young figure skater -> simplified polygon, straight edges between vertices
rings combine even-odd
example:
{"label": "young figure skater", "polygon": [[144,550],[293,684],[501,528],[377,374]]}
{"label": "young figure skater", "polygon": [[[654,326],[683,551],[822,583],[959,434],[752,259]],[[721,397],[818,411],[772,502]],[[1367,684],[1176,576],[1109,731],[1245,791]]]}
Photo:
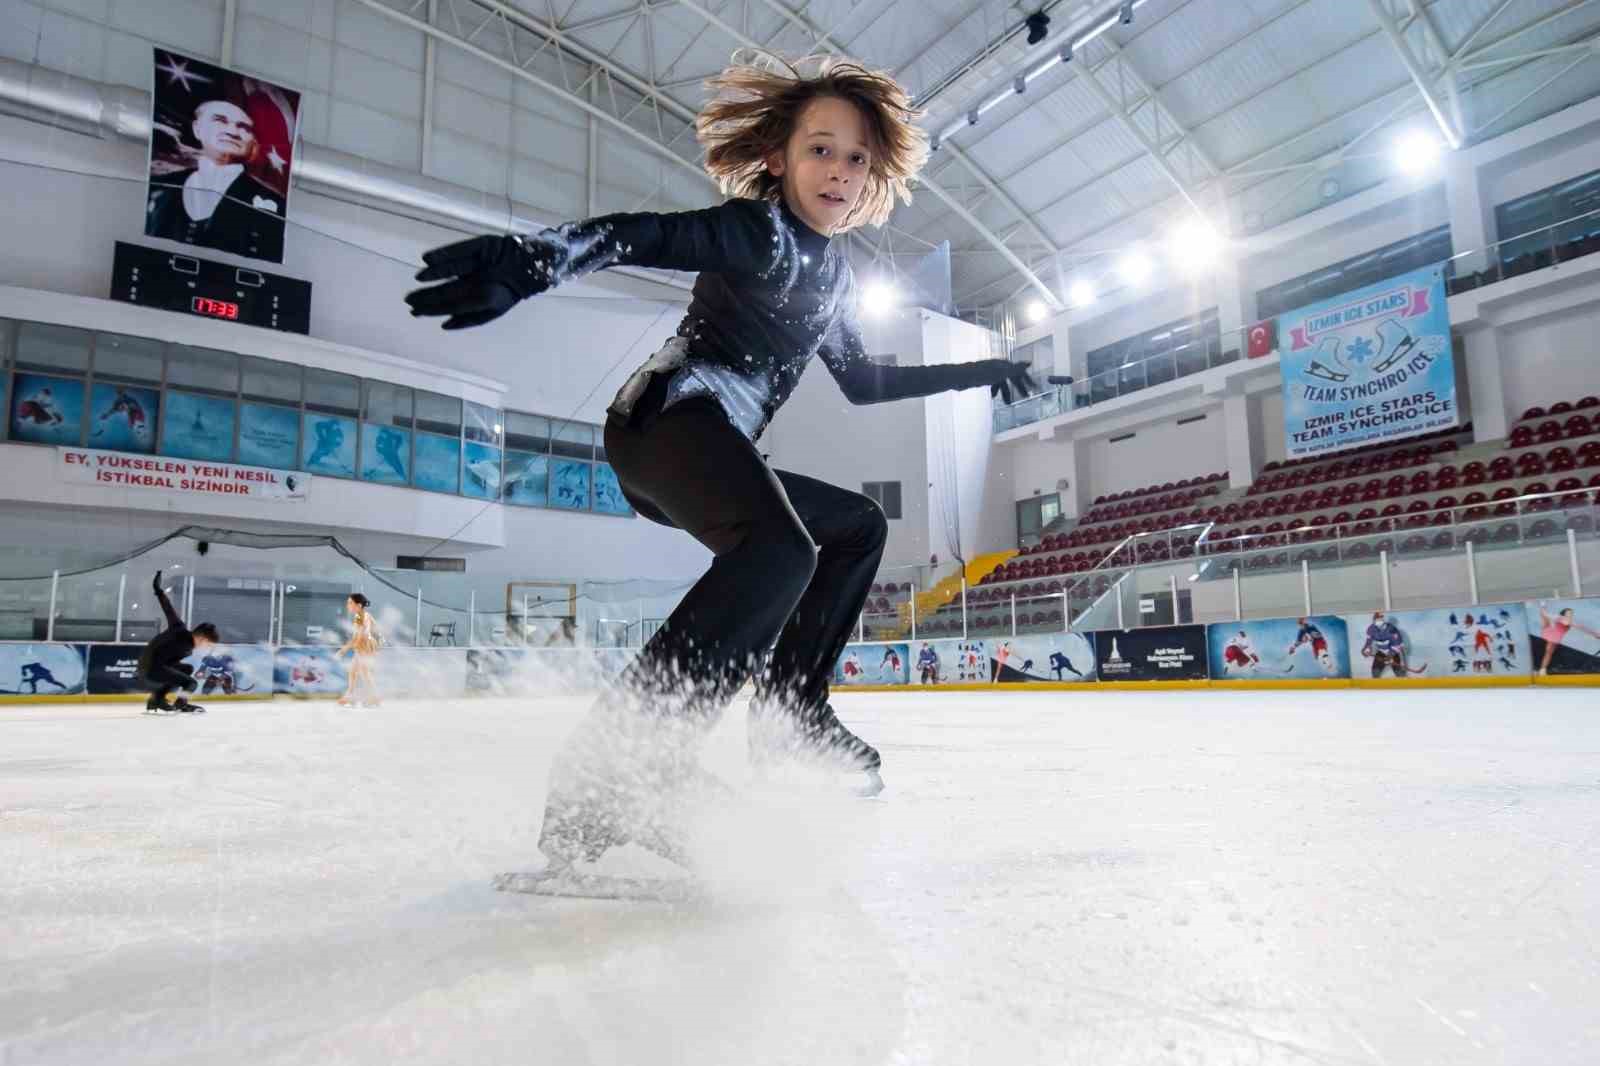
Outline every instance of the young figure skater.
{"label": "young figure skater", "polygon": [[[664,733],[702,734],[770,647],[752,706],[752,740],[783,732],[866,776],[866,789],[881,788],[879,753],[840,724],[828,702],[830,674],[870,591],[888,531],[882,510],[862,494],[769,466],[755,443],[814,355],[820,356],[850,403],[867,404],[977,387],[1028,393],[1028,367],[999,359],[952,365],[885,367],[869,361],[855,316],[856,284],[840,234],[865,223],[881,225],[927,158],[927,145],[905,91],[889,77],[849,62],[824,60],[815,72],[737,62],[708,83],[714,97],[695,123],[708,171],[732,198],[718,207],[681,213],[611,215],[522,236],[482,236],[428,252],[418,281],[439,283],[407,295],[414,316],[445,316],[445,330],[482,325],[529,297],[604,267],[627,264],[699,272],[690,306],[675,335],[626,382],[609,407],[604,444],[625,496],[640,515],[687,531],[714,553],[716,559],[625,673],[619,691],[634,698],[603,698],[556,760],[540,846],[555,865],[592,857],[629,838],[640,790],[627,788],[630,772],[658,794],[675,783],[648,765]],[[601,795],[631,807],[628,818],[613,817]],[[651,742],[634,742],[647,723]]]}
{"label": "young figure skater", "polygon": [[202,712],[204,708],[189,701],[186,694],[195,690],[194,668],[184,661],[192,652],[208,650],[218,642],[218,630],[208,621],[188,628],[173,607],[161,584],[162,571],[157,571],[151,585],[169,625],[146,644],[138,662],[137,676],[152,692],[145,708],[147,712],[175,711],[182,712]]}
{"label": "young figure skater", "polygon": [[352,654],[346,691],[338,701],[340,706],[355,706],[358,701],[358,687],[368,693],[364,706],[375,707],[382,703],[375,678],[374,662],[379,645],[375,623],[370,612],[370,600],[363,593],[351,593],[347,599],[346,607],[351,616],[351,636],[337,651],[335,655]]}

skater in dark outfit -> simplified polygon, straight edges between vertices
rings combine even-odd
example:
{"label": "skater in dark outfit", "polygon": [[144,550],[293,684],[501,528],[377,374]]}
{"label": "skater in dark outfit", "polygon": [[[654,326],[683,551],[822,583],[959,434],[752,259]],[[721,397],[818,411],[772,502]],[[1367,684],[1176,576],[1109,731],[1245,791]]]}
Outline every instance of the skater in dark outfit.
{"label": "skater in dark outfit", "polygon": [[157,571],[153,583],[153,589],[167,621],[167,627],[148,642],[141,655],[138,665],[138,678],[153,692],[146,705],[146,711],[173,710],[183,712],[199,711],[203,709],[189,701],[186,694],[197,688],[193,668],[183,661],[196,650],[204,651],[218,643],[218,632],[212,623],[201,623],[189,629],[176,612],[161,585],[161,572]]}
{"label": "skater in dark outfit", "polygon": [[[604,446],[629,503],[647,519],[684,529],[712,551],[716,559],[624,675],[622,687],[642,707],[629,718],[605,699],[556,761],[541,848],[554,859],[596,855],[625,834],[619,819],[597,819],[575,795],[605,790],[605,778],[619,778],[617,732],[635,734],[647,718],[691,737],[708,729],[769,647],[752,706],[752,738],[758,746],[776,734],[829,754],[879,788],[879,753],[840,723],[828,703],[830,673],[866,600],[886,542],[887,524],[877,504],[859,493],[769,466],[754,443],[817,355],[852,403],[867,404],[976,387],[1027,393],[1027,367],[1000,359],[953,365],[886,367],[869,361],[855,317],[856,283],[842,242],[830,238],[863,223],[882,224],[926,158],[927,147],[905,93],[890,77],[838,62],[807,77],[796,71],[735,64],[710,83],[715,97],[696,121],[707,169],[734,198],[715,208],[682,213],[610,215],[522,237],[481,237],[429,252],[418,280],[443,283],[408,295],[413,314],[446,316],[446,330],[475,326],[499,316],[523,299],[603,267],[626,264],[699,272],[690,306],[675,335],[627,381],[609,408]],[[602,767],[586,778],[576,765]]]}

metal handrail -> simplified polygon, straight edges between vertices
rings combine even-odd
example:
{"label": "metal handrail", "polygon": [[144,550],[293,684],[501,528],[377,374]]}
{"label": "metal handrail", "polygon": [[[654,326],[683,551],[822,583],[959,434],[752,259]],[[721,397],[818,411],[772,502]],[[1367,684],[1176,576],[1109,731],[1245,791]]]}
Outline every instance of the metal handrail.
{"label": "metal handrail", "polygon": [[[1363,539],[1374,536],[1429,530],[1443,532],[1464,525],[1474,526],[1498,520],[1504,521],[1561,510],[1554,506],[1533,511],[1528,509],[1530,501],[1554,501],[1577,497],[1600,496],[1600,488],[1582,487],[1576,489],[1526,494],[1498,499],[1488,499],[1470,504],[1458,504],[1449,508],[1424,510],[1384,516],[1378,515],[1346,523],[1317,525],[1303,524],[1270,533],[1246,534],[1209,542],[1209,555],[1253,549],[1247,547],[1231,548],[1226,546],[1270,538],[1288,538],[1296,534],[1314,534],[1302,543],[1337,543],[1345,539]],[[1385,523],[1389,528],[1332,536],[1329,532]],[[1478,510],[1489,512],[1480,518],[1466,519],[1463,513]],[[1422,525],[1407,525],[1417,517],[1428,517],[1430,521]],[[1436,518],[1442,514],[1450,514],[1450,523],[1439,523]],[[1507,506],[1514,507],[1510,513],[1499,510]],[[1286,545],[1276,544],[1268,547],[1282,547]]]}

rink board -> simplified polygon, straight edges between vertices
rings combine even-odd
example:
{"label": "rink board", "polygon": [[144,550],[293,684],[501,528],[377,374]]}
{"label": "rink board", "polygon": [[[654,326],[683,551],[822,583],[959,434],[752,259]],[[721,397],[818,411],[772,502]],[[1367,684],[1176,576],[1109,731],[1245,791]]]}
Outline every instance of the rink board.
{"label": "rink board", "polygon": [[[1253,642],[1287,658],[1286,636],[1299,628],[1295,618],[1098,632],[858,642],[846,646],[835,668],[835,685],[848,691],[1052,691],[1174,689],[1496,688],[1530,686],[1600,686],[1600,625],[1600,598],[1546,600],[1386,613],[1405,636],[1408,663],[1427,670],[1401,677],[1371,677],[1371,659],[1360,654],[1373,612],[1314,619],[1328,639],[1330,663],[1318,663],[1302,648],[1295,667],[1324,675],[1297,678],[1280,666],[1254,674],[1216,675],[1227,643],[1243,629]],[[384,647],[375,666],[384,696],[557,695],[592,690],[613,680],[635,653],[632,649],[568,649]],[[138,646],[60,642],[0,642],[0,703],[95,702],[146,698],[123,677]],[[346,663],[325,647],[233,646],[240,677],[263,678],[252,691],[223,699],[263,699],[278,694],[330,699],[344,692]],[[1105,677],[1101,670],[1115,657],[1130,663],[1132,676],[1157,678],[1181,650],[1183,679],[1141,680]],[[40,693],[20,692],[39,663],[63,686],[58,690],[40,678]],[[1472,627],[1484,628],[1494,659],[1488,663]],[[1141,668],[1131,643],[1153,649]],[[1548,675],[1536,672],[1548,661]]]}

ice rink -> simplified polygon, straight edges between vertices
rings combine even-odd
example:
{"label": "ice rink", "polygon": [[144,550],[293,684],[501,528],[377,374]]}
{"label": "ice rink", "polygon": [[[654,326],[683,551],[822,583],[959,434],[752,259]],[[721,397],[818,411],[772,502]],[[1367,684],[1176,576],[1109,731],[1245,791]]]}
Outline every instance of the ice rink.
{"label": "ice rink", "polygon": [[[884,750],[887,793],[868,802],[801,785],[757,791],[706,832],[711,900],[690,905],[558,900],[493,892],[493,872],[532,867],[546,762],[585,701],[493,700],[347,711],[326,703],[220,703],[206,717],[144,717],[135,704],[0,708],[0,1063],[35,1064],[391,1063],[744,1066],[772,1064],[1327,1064],[1593,1066],[1600,1049],[1600,704],[1592,689],[1485,691],[843,695],[839,715]],[[742,779],[741,706],[711,742],[709,765]],[[608,870],[659,873],[653,858],[630,849],[605,859]]]}

